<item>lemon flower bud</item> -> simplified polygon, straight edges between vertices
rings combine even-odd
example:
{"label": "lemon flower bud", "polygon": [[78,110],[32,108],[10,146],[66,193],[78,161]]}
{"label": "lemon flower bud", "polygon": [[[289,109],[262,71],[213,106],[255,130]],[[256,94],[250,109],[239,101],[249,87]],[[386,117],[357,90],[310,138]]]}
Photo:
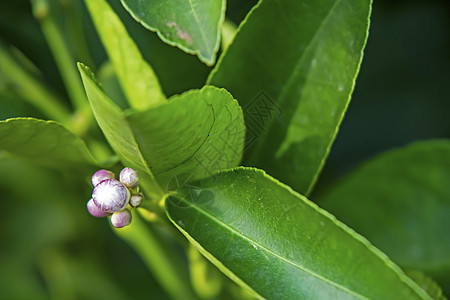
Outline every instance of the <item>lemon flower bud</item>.
{"label": "lemon flower bud", "polygon": [[115,174],[113,172],[106,170],[97,170],[93,175],[91,179],[92,184],[94,187],[100,183],[102,181],[108,179],[113,179],[115,178]]}
{"label": "lemon flower bud", "polygon": [[126,207],[130,199],[130,193],[128,189],[122,183],[115,179],[109,179],[101,181],[94,189],[92,196],[94,202],[101,210],[105,212],[112,213],[122,210]]}
{"label": "lemon flower bud", "polygon": [[132,188],[136,187],[139,183],[139,179],[137,171],[134,170],[130,168],[127,167],[121,170],[119,177],[121,182],[126,186],[130,188]]}
{"label": "lemon flower bud", "polygon": [[121,228],[130,224],[131,222],[132,216],[130,211],[128,210],[122,210],[124,211],[115,212],[111,217],[111,222],[113,226],[117,228]]}

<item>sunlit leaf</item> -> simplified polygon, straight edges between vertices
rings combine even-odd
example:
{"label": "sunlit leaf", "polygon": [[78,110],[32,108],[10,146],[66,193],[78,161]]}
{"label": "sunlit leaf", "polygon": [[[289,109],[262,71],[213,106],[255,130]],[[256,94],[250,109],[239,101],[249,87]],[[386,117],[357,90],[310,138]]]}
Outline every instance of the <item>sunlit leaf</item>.
{"label": "sunlit leaf", "polygon": [[322,168],[345,112],[355,83],[367,37],[371,7],[371,0],[326,0],[322,1],[308,0],[262,0],[250,13],[240,26],[232,43],[223,54],[207,82],[220,87],[225,87],[239,102],[243,108],[251,142],[244,158],[244,164],[262,168],[303,194],[309,194]]}
{"label": "sunlit leaf", "polygon": [[233,170],[222,172],[209,179],[191,183],[167,199],[166,206],[168,216],[181,232],[210,260],[229,277],[241,285],[267,299],[432,299],[380,251],[374,247],[365,239],[305,198],[261,171],[247,168],[239,168]]}

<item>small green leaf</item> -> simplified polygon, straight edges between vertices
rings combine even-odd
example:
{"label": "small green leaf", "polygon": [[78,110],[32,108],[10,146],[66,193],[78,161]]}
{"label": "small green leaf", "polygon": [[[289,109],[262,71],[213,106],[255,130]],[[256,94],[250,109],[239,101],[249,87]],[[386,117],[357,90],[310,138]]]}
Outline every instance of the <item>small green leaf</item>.
{"label": "small green leaf", "polygon": [[224,87],[237,99],[243,108],[247,126],[255,141],[244,158],[244,164],[263,168],[301,193],[309,194],[323,165],[349,102],[362,57],[362,53],[367,37],[371,7],[371,0],[326,0],[322,1],[310,0],[262,0],[251,12],[240,26],[234,40],[224,53],[209,78],[209,84]]}
{"label": "small green leaf", "polygon": [[241,159],[244,140],[245,128],[241,109],[237,103],[227,91],[213,87],[207,86],[200,90],[193,90],[171,98],[168,104],[142,111],[131,113],[126,117],[120,108],[107,97],[97,84],[92,73],[86,66],[79,63],[79,67],[91,105],[98,123],[111,145],[122,157],[127,165],[133,166],[156,178],[163,188],[177,187],[178,181],[209,176],[215,171],[236,166]]}
{"label": "small green leaf", "polygon": [[160,189],[154,182],[153,175],[141,153],[132,131],[122,111],[113,101],[108,98],[98,85],[92,72],[83,63],[78,63],[78,68],[81,74],[83,82],[92,110],[97,121],[106,138],[112,147],[121,158],[124,164],[145,173],[150,177],[148,181],[152,186],[146,191],[154,193],[155,198],[160,194]]}
{"label": "small green leaf", "polygon": [[161,39],[165,42],[171,45],[176,46],[188,53],[198,55],[199,59],[209,65],[214,64],[217,52],[219,48],[221,27],[225,17],[226,1],[224,0],[201,1],[197,0],[163,0],[151,1],[129,0],[122,0],[122,4],[135,19],[148,29],[157,32]]}
{"label": "small green leaf", "polygon": [[435,140],[415,143],[403,148],[388,152],[367,163],[330,188],[324,195],[320,196],[318,200],[321,205],[347,224],[369,239],[373,243],[389,255],[396,263],[405,268],[422,271],[436,279],[441,284],[450,284],[450,236],[448,232],[450,224],[450,140]]}
{"label": "small green leaf", "polygon": [[166,103],[166,99],[162,91],[157,78],[152,68],[143,58],[136,45],[128,34],[125,27],[121,22],[119,18],[105,0],[87,0],[85,1],[100,37],[114,67],[122,87],[131,105],[135,108],[140,110],[160,105]]}
{"label": "small green leaf", "polygon": [[14,118],[3,121],[0,121],[0,150],[5,150],[11,153],[31,160],[41,165],[59,169],[63,168],[67,170],[83,172],[93,168],[96,164],[91,155],[84,142],[77,136],[58,123],[53,121],[47,121],[31,118]]}
{"label": "small green leaf", "polygon": [[129,121],[144,158],[149,162],[149,166],[160,183],[165,186],[178,175],[182,174],[194,178],[200,178],[208,176],[216,171],[237,166],[241,162],[245,132],[245,127],[242,112],[236,100],[225,90],[207,86],[200,90],[193,90],[170,98],[169,104],[145,111],[134,113],[128,116]]}
{"label": "small green leaf", "polygon": [[258,169],[239,168],[216,174],[213,178],[191,183],[167,199],[166,206],[167,214],[176,227],[210,260],[233,280],[262,297],[270,299],[431,299],[427,294],[382,253],[374,247],[365,239],[305,198]]}

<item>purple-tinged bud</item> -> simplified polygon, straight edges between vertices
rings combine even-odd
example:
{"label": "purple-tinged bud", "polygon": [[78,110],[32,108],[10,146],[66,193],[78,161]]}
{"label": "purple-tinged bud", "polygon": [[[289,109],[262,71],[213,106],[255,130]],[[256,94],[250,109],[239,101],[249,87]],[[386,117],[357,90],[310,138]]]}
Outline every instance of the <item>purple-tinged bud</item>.
{"label": "purple-tinged bud", "polygon": [[120,177],[120,181],[126,186],[130,188],[133,188],[137,186],[139,182],[138,172],[130,168],[126,167],[127,168],[122,169],[119,176]]}
{"label": "purple-tinged bud", "polygon": [[135,194],[137,195],[132,195],[130,199],[130,205],[134,207],[138,207],[142,204],[143,198],[142,194]]}
{"label": "purple-tinged bud", "polygon": [[114,227],[119,228],[125,227],[131,223],[132,217],[131,212],[128,210],[122,210],[124,211],[119,211],[114,213],[111,217],[111,222]]}
{"label": "purple-tinged bud", "polygon": [[100,183],[102,181],[108,179],[113,179],[115,178],[115,174],[113,172],[106,170],[97,170],[93,175],[91,179],[91,181],[94,187]]}
{"label": "purple-tinged bud", "polygon": [[127,205],[130,199],[130,193],[128,189],[121,183],[115,179],[108,179],[101,182],[94,188],[92,196],[94,203],[103,211],[112,213],[124,209]]}
{"label": "purple-tinged bud", "polygon": [[105,212],[98,207],[94,202],[93,199],[90,199],[87,204],[87,208],[90,214],[95,217],[100,218],[105,217],[109,215],[109,213]]}

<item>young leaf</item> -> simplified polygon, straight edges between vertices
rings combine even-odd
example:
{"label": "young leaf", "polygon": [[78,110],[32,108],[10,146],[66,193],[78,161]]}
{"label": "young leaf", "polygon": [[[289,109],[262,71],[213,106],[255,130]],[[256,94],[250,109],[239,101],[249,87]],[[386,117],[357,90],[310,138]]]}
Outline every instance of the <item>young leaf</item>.
{"label": "young leaf", "polygon": [[41,165],[59,169],[63,168],[72,172],[85,172],[93,168],[96,164],[91,155],[84,142],[77,136],[58,123],[53,121],[47,121],[31,118],[14,118],[3,121],[0,121],[0,150],[5,150],[11,153],[31,160]]}
{"label": "young leaf", "polygon": [[450,226],[450,140],[435,140],[415,143],[403,148],[388,152],[369,162],[349,175],[317,199],[321,205],[367,238],[378,247],[388,254],[394,261],[404,268],[422,271],[433,277],[441,283],[449,283],[450,267],[450,237],[448,233]]}
{"label": "young leaf", "polygon": [[233,280],[262,297],[270,299],[431,299],[427,294],[382,253],[365,239],[305,198],[261,171],[248,168],[238,168],[217,174],[213,177],[187,185],[166,200],[166,208],[168,216],[174,224],[204,255]]}
{"label": "young leaf", "polygon": [[171,45],[176,46],[188,53],[198,55],[199,59],[209,65],[214,64],[216,55],[220,44],[220,38],[221,26],[225,18],[226,0],[201,1],[195,0],[180,0],[150,1],[128,0],[121,0],[122,4],[135,19],[145,27],[150,30],[155,31],[163,41]]}
{"label": "young leaf", "polygon": [[90,12],[93,21],[105,48],[113,64],[122,87],[130,103],[134,108],[143,110],[147,108],[161,105],[166,103],[166,99],[162,91],[157,78],[151,67],[143,58],[136,45],[128,34],[125,27],[121,22],[119,18],[105,0],[86,0],[85,2]]}
{"label": "young leaf", "polygon": [[164,187],[172,188],[171,181],[177,187],[178,175],[187,177],[180,180],[205,177],[218,170],[233,167],[239,164],[241,158],[245,131],[242,112],[239,106],[229,93],[222,89],[208,86],[200,90],[194,90],[171,98],[168,104],[143,111],[132,113],[127,116],[106,96],[96,83],[92,73],[83,64],[78,65],[97,121],[112,147],[123,157],[127,164],[144,171],[149,174],[154,174],[159,183]]}
{"label": "young leaf", "polygon": [[223,54],[208,80],[210,84],[226,88],[240,103],[243,108],[247,127],[256,140],[244,158],[244,164],[263,168],[304,194],[309,194],[323,165],[349,102],[362,57],[362,51],[366,43],[371,7],[371,0],[327,0],[323,1],[307,0],[303,1],[291,0],[262,0],[251,12],[240,26],[232,43]]}
{"label": "young leaf", "polygon": [[234,167],[240,164],[243,149],[245,130],[242,112],[236,100],[225,90],[207,86],[200,90],[193,90],[170,98],[169,104],[156,108],[141,112],[134,113],[128,116],[129,121],[143,155],[158,180],[163,186],[167,186],[175,176],[182,174],[196,178],[202,178],[210,175],[215,171]]}
{"label": "young leaf", "polygon": [[148,192],[155,192],[154,197],[159,197],[160,191],[159,187],[154,182],[153,175],[141,153],[132,131],[126,119],[124,114],[120,108],[106,96],[97,83],[92,72],[84,65],[78,62],[78,68],[81,74],[83,82],[92,110],[97,121],[106,138],[112,147],[121,157],[124,164],[145,173],[150,177],[148,181],[152,184]]}

